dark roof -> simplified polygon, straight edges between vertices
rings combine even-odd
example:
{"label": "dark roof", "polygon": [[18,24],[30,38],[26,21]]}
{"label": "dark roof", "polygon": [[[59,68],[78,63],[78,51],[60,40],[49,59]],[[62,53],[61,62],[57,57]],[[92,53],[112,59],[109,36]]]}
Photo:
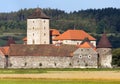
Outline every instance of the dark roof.
{"label": "dark roof", "polygon": [[8,37],[8,40],[6,46],[10,46],[10,44],[16,44],[13,38],[14,37]]}
{"label": "dark roof", "polygon": [[39,18],[46,19],[50,19],[50,17],[49,17],[44,13],[43,12],[40,8],[37,8],[32,14],[32,15],[27,18],[31,19],[35,19]]}
{"label": "dark roof", "polygon": [[111,48],[112,46],[107,37],[105,33],[104,33],[101,38],[97,46],[97,48]]}
{"label": "dark roof", "polygon": [[10,44],[9,56],[72,56],[72,54],[77,48],[78,50],[78,47],[74,45],[63,45],[57,46],[50,44],[52,45],[48,45],[42,44],[44,45],[40,44],[42,45],[30,45],[16,44],[12,44],[11,46]]}

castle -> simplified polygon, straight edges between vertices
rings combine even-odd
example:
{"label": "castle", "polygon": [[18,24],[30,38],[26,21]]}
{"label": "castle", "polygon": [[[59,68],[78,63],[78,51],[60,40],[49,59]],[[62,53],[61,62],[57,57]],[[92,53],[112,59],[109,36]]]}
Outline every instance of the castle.
{"label": "castle", "polygon": [[111,64],[112,60],[111,47],[112,49],[112,47],[105,33],[102,36],[97,46],[96,45],[96,39],[90,35],[86,32],[82,30],[68,30],[62,34],[60,34],[58,30],[49,28],[49,20],[50,18],[45,14],[44,14],[40,8],[37,8],[34,13],[30,16],[28,17],[27,22],[27,37],[24,38],[24,44],[12,44],[8,46],[0,47],[0,68],[100,68],[112,68]]}

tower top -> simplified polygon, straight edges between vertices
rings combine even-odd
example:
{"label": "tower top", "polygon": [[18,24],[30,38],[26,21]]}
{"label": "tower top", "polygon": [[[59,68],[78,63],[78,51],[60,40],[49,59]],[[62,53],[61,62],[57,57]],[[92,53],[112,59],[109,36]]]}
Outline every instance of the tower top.
{"label": "tower top", "polygon": [[36,8],[36,10],[32,13],[33,14],[28,17],[30,19],[35,19],[39,18],[44,19],[50,19],[50,17],[49,17],[44,13],[43,12],[41,8]]}
{"label": "tower top", "polygon": [[112,48],[112,46],[109,41],[105,33],[104,33],[101,38],[97,46],[97,48]]}
{"label": "tower top", "polygon": [[16,44],[13,38],[14,37],[8,37],[8,40],[6,46],[10,46],[10,44]]}

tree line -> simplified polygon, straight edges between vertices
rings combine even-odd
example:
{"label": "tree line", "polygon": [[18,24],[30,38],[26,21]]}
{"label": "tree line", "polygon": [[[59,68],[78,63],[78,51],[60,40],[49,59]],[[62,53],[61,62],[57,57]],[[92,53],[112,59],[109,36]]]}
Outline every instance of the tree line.
{"label": "tree line", "polygon": [[[104,32],[104,31],[108,33],[120,33],[120,23],[119,25],[120,19],[120,9],[112,8],[95,9],[91,9],[75,11],[68,13],[65,12],[65,11],[57,9],[53,9],[47,8],[42,10],[51,18],[50,21],[50,26],[51,28],[55,28],[61,31],[61,32],[66,30],[69,29],[83,29],[88,32],[93,33],[95,33],[100,34]],[[20,9],[20,10],[16,12],[4,13],[0,13],[0,27],[1,33],[4,32],[12,32],[13,29],[17,31],[18,29],[21,30],[26,30],[26,23],[27,17],[31,15],[35,9]]]}

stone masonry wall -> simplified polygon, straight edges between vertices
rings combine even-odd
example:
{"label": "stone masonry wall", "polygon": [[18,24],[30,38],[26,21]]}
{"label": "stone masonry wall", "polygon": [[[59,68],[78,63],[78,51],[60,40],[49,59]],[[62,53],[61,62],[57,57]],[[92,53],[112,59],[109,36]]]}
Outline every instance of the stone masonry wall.
{"label": "stone masonry wall", "polygon": [[99,66],[103,68],[112,68],[111,62],[112,64],[112,49],[110,48],[98,48],[97,51],[99,54]]}
{"label": "stone masonry wall", "polygon": [[72,63],[74,66],[72,67],[77,68],[97,68],[98,66],[98,55],[96,51],[91,48],[80,48],[74,52],[74,57],[72,59]]}
{"label": "stone masonry wall", "polygon": [[9,58],[9,64],[8,68],[71,68],[71,63],[70,65],[71,59],[73,57],[61,57],[47,56],[9,56],[8,60]]}
{"label": "stone masonry wall", "polygon": [[4,68],[6,65],[6,61],[5,56],[0,56],[0,68]]}

